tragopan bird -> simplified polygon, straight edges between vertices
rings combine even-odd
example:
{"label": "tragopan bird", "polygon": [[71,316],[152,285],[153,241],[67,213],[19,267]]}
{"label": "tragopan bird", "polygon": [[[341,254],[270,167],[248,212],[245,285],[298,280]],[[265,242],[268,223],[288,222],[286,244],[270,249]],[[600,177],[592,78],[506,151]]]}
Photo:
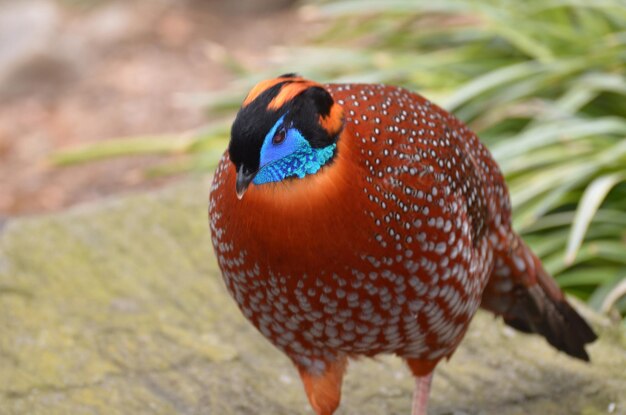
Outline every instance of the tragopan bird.
{"label": "tragopan bird", "polygon": [[257,84],[247,95],[233,124],[229,146],[220,162],[212,183],[209,212],[212,241],[226,286],[243,313],[266,338],[289,357],[298,370],[311,406],[318,415],[333,415],[340,402],[342,380],[349,357],[395,354],[405,360],[416,380],[411,414],[425,415],[433,370],[442,358],[451,356],[461,341],[475,312],[480,306],[502,317],[507,324],[521,331],[540,333],[554,347],[578,359],[589,360],[584,346],[597,338],[586,322],[577,314],[541,263],[511,227],[511,205],[502,174],[486,147],[461,121],[423,97],[398,87],[368,84],[320,84],[289,73]]}

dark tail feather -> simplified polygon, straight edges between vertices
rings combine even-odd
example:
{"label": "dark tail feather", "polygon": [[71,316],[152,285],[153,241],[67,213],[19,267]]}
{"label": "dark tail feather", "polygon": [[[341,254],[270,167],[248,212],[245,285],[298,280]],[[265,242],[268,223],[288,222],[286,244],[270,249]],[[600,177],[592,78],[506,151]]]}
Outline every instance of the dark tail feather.
{"label": "dark tail feather", "polygon": [[589,357],[585,349],[585,345],[594,341],[597,337],[589,325],[564,298],[557,300],[550,298],[543,290],[540,284],[530,287],[516,286],[514,295],[518,298],[514,305],[504,317],[505,323],[514,328],[527,333],[537,333],[545,337],[551,345],[571,356],[589,362]]}
{"label": "dark tail feather", "polygon": [[545,271],[540,261],[522,240],[514,233],[507,244],[508,249],[502,250],[496,253],[496,266],[483,295],[481,306],[503,317],[506,324],[523,332],[540,334],[553,346],[571,356],[589,362],[589,357],[584,347],[598,338],[589,325],[567,301],[554,279]]}

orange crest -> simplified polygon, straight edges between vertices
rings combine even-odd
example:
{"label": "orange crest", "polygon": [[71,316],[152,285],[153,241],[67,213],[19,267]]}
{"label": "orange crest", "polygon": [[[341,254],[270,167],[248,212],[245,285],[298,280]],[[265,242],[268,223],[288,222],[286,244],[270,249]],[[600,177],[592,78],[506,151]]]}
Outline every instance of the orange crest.
{"label": "orange crest", "polygon": [[[267,106],[267,110],[278,110],[286,104],[305,91],[313,87],[318,87],[326,90],[323,85],[316,82],[305,79],[297,75],[290,74],[279,77],[262,81],[255,85],[246,97],[242,106],[246,107],[260,96],[264,92],[282,83],[279,91]],[[319,117],[319,124],[332,136],[338,134],[342,129],[344,121],[343,107],[335,102],[334,102],[327,115]]]}

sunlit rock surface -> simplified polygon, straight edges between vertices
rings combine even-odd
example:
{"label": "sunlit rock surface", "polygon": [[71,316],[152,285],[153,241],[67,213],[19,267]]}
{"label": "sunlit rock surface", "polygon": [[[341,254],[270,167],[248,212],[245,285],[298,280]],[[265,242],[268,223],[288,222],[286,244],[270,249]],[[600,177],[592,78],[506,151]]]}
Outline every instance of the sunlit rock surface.
{"label": "sunlit rock surface", "polygon": [[[207,219],[208,179],[191,181],[155,194],[130,196],[72,210],[62,214],[7,222],[0,231],[0,414],[268,414],[273,415],[312,414],[295,371],[286,358],[266,342],[245,320],[226,293],[212,254]],[[593,362],[590,366],[556,352],[539,337],[517,334],[485,313],[478,315],[460,349],[448,363],[441,364],[436,373],[429,414],[626,414],[626,342],[624,332],[589,314],[601,339],[589,349]],[[337,415],[410,414],[412,380],[400,361],[392,357],[352,362],[345,382],[342,405]]]}

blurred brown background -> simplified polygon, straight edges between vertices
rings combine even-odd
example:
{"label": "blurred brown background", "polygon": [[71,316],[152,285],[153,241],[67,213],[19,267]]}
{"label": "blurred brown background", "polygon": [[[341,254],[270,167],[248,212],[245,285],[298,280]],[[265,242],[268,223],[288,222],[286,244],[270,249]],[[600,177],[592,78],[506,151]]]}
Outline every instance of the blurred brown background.
{"label": "blurred brown background", "polygon": [[267,50],[276,46],[292,44],[307,36],[308,26],[302,22],[292,0],[249,0],[243,1],[195,0],[4,0],[0,5],[0,216],[10,216],[45,212],[124,190],[158,186],[171,179],[146,180],[143,169],[158,160],[154,157],[109,160],[66,168],[52,168],[48,160],[56,151],[85,143],[132,135],[175,133],[196,128],[208,119],[202,107],[190,104],[187,96],[199,91],[218,91],[237,78],[237,72],[224,56],[232,56],[248,69],[267,67]]}

